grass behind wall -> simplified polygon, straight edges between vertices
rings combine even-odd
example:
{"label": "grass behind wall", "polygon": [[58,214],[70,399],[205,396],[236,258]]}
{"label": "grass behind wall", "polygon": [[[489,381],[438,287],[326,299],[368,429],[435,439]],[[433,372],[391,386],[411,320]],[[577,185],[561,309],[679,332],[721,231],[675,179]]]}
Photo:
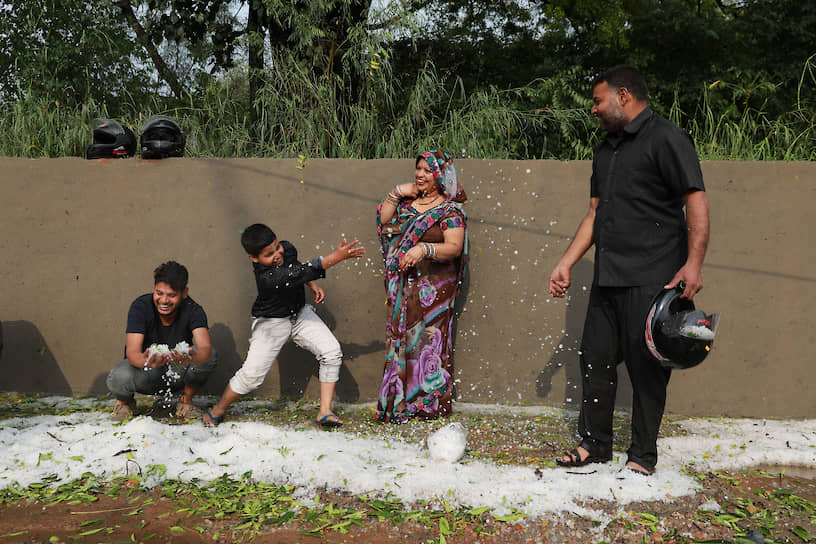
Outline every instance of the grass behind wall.
{"label": "grass behind wall", "polygon": [[[467,94],[459,81],[442,78],[430,63],[424,66],[409,88],[396,88],[386,73],[377,73],[362,82],[353,100],[348,98],[348,83],[336,74],[316,75],[308,70],[268,71],[265,86],[255,102],[256,114],[254,123],[247,97],[245,72],[236,71],[180,104],[155,99],[151,104],[121,106],[115,117],[132,128],[138,139],[140,126],[150,115],[161,113],[177,118],[187,137],[186,156],[225,157],[390,158],[412,156],[417,150],[440,146],[460,157],[512,159],[589,160],[601,134],[589,112],[590,102],[564,78],[534,81],[524,88],[509,90],[490,88]],[[684,113],[676,101],[667,108],[655,107],[691,133],[702,160],[816,160],[816,115],[800,106],[773,120],[758,109],[715,111],[712,96],[720,90],[707,87],[701,90],[698,110]],[[50,98],[27,95],[17,102],[0,105],[0,155],[27,158],[83,156],[96,119],[109,117],[107,106],[90,101],[69,108]]]}

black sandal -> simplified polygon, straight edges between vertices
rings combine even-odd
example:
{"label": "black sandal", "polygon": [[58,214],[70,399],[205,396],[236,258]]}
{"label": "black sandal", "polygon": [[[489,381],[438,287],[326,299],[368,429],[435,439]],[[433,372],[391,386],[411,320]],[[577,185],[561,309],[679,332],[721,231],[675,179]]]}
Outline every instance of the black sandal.
{"label": "black sandal", "polygon": [[586,466],[584,465],[595,463],[605,463],[611,460],[611,456],[605,457],[591,455],[591,451],[585,460],[581,460],[581,456],[576,447],[568,452],[564,452],[564,456],[567,456],[571,459],[565,461],[560,458],[556,459],[556,464],[559,466],[572,468]]}

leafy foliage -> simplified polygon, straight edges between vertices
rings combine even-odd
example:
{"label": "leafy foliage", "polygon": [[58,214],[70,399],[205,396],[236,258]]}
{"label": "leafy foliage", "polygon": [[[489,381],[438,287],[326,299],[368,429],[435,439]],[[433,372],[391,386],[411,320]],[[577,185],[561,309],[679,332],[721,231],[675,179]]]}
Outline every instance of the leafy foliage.
{"label": "leafy foliage", "polygon": [[0,102],[10,104],[26,96],[43,97],[72,107],[89,99],[108,105],[112,113],[119,113],[121,105],[129,100],[139,101],[154,91],[144,70],[139,67],[142,56],[128,36],[127,28],[117,16],[115,8],[104,0],[9,0],[0,5],[0,66],[6,67],[0,72]]}
{"label": "leafy foliage", "polygon": [[188,136],[189,156],[401,157],[429,145],[445,147],[464,157],[587,159],[599,139],[597,124],[588,114],[591,78],[604,68],[624,61],[638,66],[648,78],[653,109],[692,132],[703,158],[814,160],[815,153],[816,52],[809,38],[816,33],[816,6],[811,2],[753,0],[727,4],[716,0],[662,0],[466,2],[462,0],[399,0],[374,13],[370,0],[249,0],[243,12],[233,0],[116,0],[113,6],[100,0],[64,0],[58,10],[53,0],[9,1],[0,18],[0,58],[14,67],[0,78],[0,154],[20,156],[82,155],[93,117],[115,116],[136,130],[148,115],[163,113],[177,117]]}

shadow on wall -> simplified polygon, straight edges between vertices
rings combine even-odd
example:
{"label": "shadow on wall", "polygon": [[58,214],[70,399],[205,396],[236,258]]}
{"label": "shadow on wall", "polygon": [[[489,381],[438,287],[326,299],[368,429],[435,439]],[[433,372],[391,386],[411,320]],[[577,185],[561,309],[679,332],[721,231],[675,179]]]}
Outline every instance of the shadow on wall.
{"label": "shadow on wall", "polygon": [[[285,398],[297,399],[302,397],[310,380],[317,379],[319,366],[315,358],[311,353],[288,342],[282,350],[277,360],[280,382],[281,396]],[[360,400],[360,392],[358,383],[351,371],[350,364],[355,358],[366,354],[384,351],[385,345],[383,341],[373,341],[368,344],[342,343],[343,361],[336,390],[337,399],[342,402],[356,402]],[[325,305],[315,305],[315,311],[332,331],[336,329],[336,320],[331,312],[326,309]]]}
{"label": "shadow on wall", "polygon": [[[97,375],[90,386],[88,393],[96,395],[106,395],[110,393],[108,389],[106,381],[109,373],[110,369],[109,369]],[[111,363],[111,368],[118,362],[121,358],[116,360]]]}
{"label": "shadow on wall", "polygon": [[[456,345],[458,337],[458,328],[459,320],[469,296],[470,280],[470,265],[466,264],[465,270],[458,295],[454,302],[453,320],[451,332],[452,345],[451,350],[451,361],[453,369],[452,393],[454,399],[458,399],[456,372]],[[383,349],[385,347],[383,342]]]}
{"label": "shadow on wall", "polygon": [[3,326],[4,345],[0,359],[0,389],[7,391],[46,393],[62,395],[72,395],[72,390],[59,365],[39,330],[33,323],[26,321],[4,321]]}
{"label": "shadow on wall", "polygon": [[217,354],[217,367],[199,394],[211,394],[220,396],[223,392],[228,382],[242,365],[244,360],[237,351],[234,336],[230,328],[223,323],[215,323],[209,328],[212,344]]}
{"label": "shadow on wall", "polygon": [[[553,343],[557,346],[551,358],[539,374],[536,381],[536,392],[538,397],[545,398],[551,394],[553,379],[562,368],[566,374],[563,406],[575,409],[580,406],[581,396],[580,349],[584,322],[594,271],[594,263],[582,258],[573,268],[571,276],[572,284],[569,290],[570,302],[566,307],[565,332],[561,338]],[[616,408],[627,408],[631,406],[632,393],[631,384],[625,369],[625,365],[621,364],[618,368],[618,387],[616,399]]]}

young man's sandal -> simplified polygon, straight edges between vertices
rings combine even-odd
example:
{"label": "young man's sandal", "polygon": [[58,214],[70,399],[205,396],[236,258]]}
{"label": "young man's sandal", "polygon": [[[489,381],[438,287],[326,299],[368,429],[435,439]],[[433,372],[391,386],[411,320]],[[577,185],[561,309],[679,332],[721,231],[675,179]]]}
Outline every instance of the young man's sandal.
{"label": "young man's sandal", "polygon": [[319,419],[314,420],[315,424],[327,428],[339,427],[343,425],[338,416],[332,413],[326,415]]}
{"label": "young man's sandal", "polygon": [[223,422],[224,416],[217,417],[212,415],[210,410],[207,410],[202,418],[204,426],[208,427],[211,426],[217,426]]}
{"label": "young man's sandal", "polygon": [[576,448],[564,453],[563,456],[569,457],[569,460],[564,460],[560,458],[556,459],[556,464],[563,467],[567,467],[571,468],[584,466],[588,464],[597,463],[605,463],[611,460],[611,456],[605,457],[595,456],[590,453],[586,459],[581,460],[581,456],[577,448]]}

